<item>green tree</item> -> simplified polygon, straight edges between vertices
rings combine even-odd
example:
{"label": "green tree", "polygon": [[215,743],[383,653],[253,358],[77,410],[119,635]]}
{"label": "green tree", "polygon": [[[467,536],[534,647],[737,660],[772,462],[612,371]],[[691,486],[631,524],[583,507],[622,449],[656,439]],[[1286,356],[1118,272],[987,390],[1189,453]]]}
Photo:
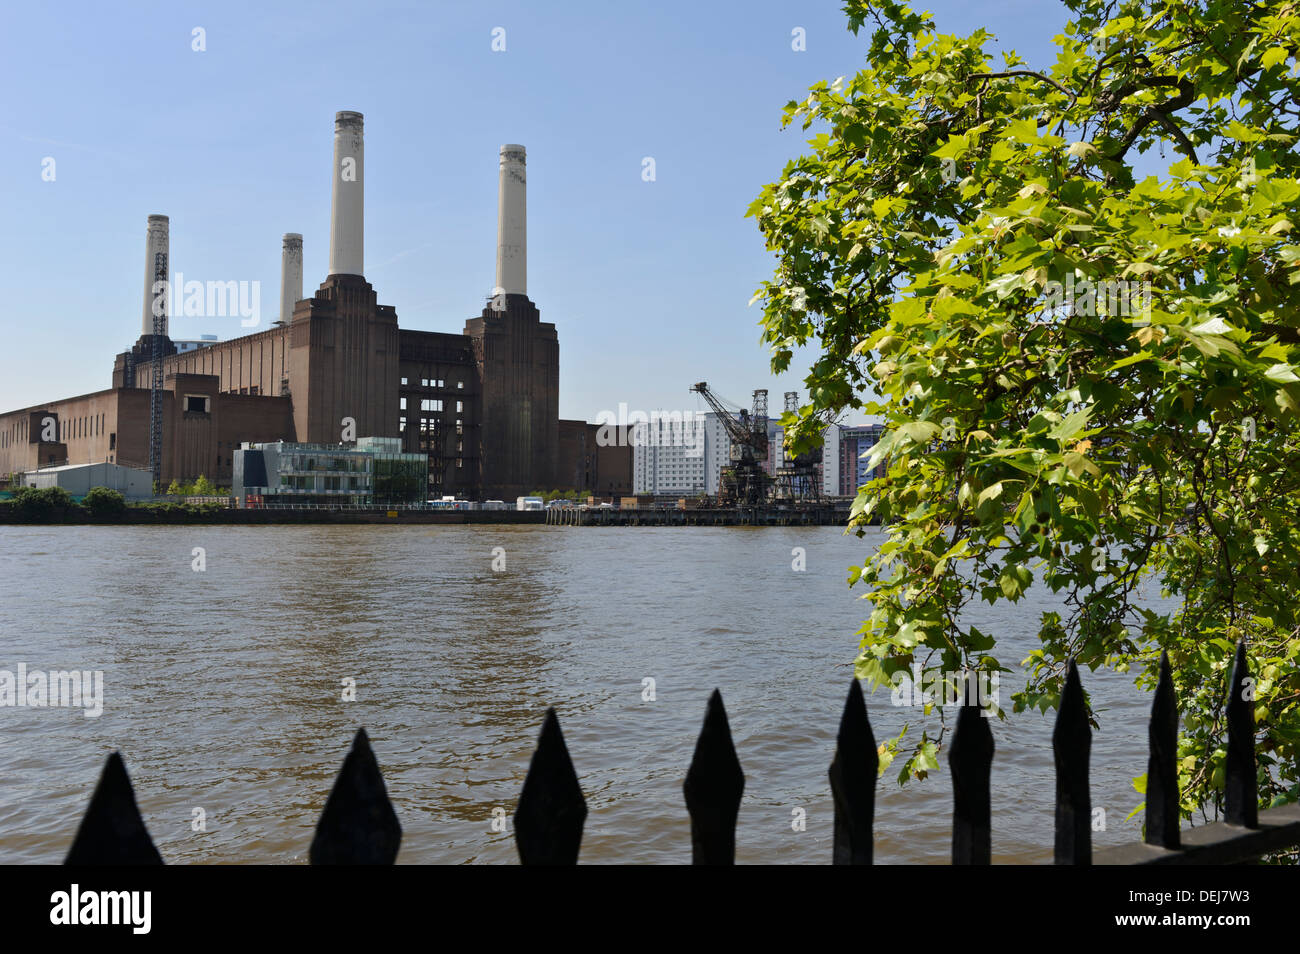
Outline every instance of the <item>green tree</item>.
{"label": "green tree", "polygon": [[13,496],[13,506],[16,512],[26,517],[34,519],[44,519],[50,517],[56,509],[64,510],[75,505],[66,490],[60,487],[38,488],[23,486],[15,489]]}
{"label": "green tree", "polygon": [[[962,609],[974,600],[1017,602],[1032,581],[1060,595],[1067,610],[1043,614],[1013,711],[1056,706],[1067,662],[1137,670],[1138,683],[1150,688],[1160,651],[1168,651],[1183,714],[1178,766],[1186,816],[1222,798],[1224,701],[1234,643],[1245,638],[1255,683],[1261,797],[1296,793],[1300,731],[1300,584],[1297,580],[1300,383],[1299,221],[1300,16],[1296,4],[1211,0],[1063,0],[1072,17],[1055,38],[1055,62],[1028,64],[1012,52],[994,65],[986,31],[947,36],[902,3],[848,0],[849,29],[868,36],[866,67],[851,78],[819,83],[785,110],[785,122],[814,132],[807,153],[791,162],[750,208],[778,261],[774,276],[758,290],[774,372],[785,371],[798,347],[814,345],[809,406],[783,419],[801,450],[813,447],[825,420],[849,407],[881,415],[889,428],[871,461],[888,460],[888,472],[858,492],[851,523],[882,519],[887,540],[849,573],[873,606],[862,631],[857,673],[877,685],[911,664],[1009,671],[994,654],[998,638],[964,622]],[[908,750],[899,736],[884,756],[906,755],[899,781],[934,766],[935,740],[923,736]],[[1170,613],[1143,610],[1134,598],[1145,577],[1178,599]]]}
{"label": "green tree", "polygon": [[194,484],[191,494],[200,496],[211,496],[216,494],[217,490],[215,484],[203,475],[201,475]]}
{"label": "green tree", "polygon": [[97,516],[106,516],[124,513],[126,509],[125,497],[122,493],[102,486],[91,487],[81,503],[90,512]]}

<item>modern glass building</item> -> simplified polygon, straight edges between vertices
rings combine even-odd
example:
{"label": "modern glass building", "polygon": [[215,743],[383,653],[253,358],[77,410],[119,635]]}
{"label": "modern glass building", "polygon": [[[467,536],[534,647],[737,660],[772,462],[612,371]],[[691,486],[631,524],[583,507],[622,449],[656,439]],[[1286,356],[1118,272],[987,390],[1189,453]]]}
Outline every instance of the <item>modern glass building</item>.
{"label": "modern glass building", "polygon": [[312,505],[335,506],[394,506],[424,503],[428,481],[427,455],[401,452],[401,438],[360,438],[355,444],[316,444],[281,442],[244,445],[235,452],[232,492],[241,507]]}

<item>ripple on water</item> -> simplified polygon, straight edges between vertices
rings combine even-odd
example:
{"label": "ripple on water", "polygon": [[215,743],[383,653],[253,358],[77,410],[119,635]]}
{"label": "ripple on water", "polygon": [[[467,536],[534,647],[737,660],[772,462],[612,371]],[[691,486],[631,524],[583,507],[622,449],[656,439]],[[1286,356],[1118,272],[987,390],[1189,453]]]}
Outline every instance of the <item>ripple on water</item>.
{"label": "ripple on water", "polygon": [[[877,538],[846,537],[836,528],[735,529],[479,527],[184,527],[176,528],[7,528],[0,539],[10,593],[52,593],[56,611],[14,598],[0,603],[0,665],[104,670],[106,712],[96,720],[68,710],[0,709],[0,861],[51,863],[63,859],[107,753],[122,750],[150,831],[168,861],[303,863],[323,803],[357,727],[366,727],[403,827],[403,863],[495,863],[516,861],[512,835],[492,829],[493,809],[512,814],[544,714],[553,704],[590,807],[581,859],[609,863],[689,863],[690,843],[681,786],[712,689],[721,688],[746,781],[736,845],[740,862],[829,863],[832,811],[827,772],[865,606],[843,579]],[[998,861],[1050,860],[1053,787],[1050,718],[1026,713],[994,726],[994,852]],[[1113,844],[1137,838],[1139,820],[1122,820],[1140,799],[1130,781],[1145,769],[1145,722],[1150,699],[1123,676],[1095,672],[1084,679],[1103,715],[1092,752],[1094,803],[1107,809],[1108,826],[1096,843]],[[944,862],[950,847],[951,791],[946,771],[900,789],[894,767],[881,778],[877,799],[876,858],[883,862]],[[1030,606],[973,608],[971,621],[1012,644],[1004,659],[1023,659],[1039,612],[1031,593]],[[918,716],[879,691],[867,697],[877,741],[884,741]],[[201,544],[207,551],[207,572],[192,572],[190,551]],[[791,573],[791,547],[805,547],[807,573]],[[492,549],[506,547],[507,572],[491,572]],[[206,812],[207,831],[190,830],[195,807]],[[342,702],[344,679],[356,680],[356,702]]]}

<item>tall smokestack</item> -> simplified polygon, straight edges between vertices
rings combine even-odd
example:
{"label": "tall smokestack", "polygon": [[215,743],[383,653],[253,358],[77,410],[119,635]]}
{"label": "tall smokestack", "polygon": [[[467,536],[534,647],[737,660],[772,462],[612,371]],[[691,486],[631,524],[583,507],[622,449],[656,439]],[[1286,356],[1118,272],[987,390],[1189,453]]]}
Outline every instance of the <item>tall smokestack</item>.
{"label": "tall smokestack", "polygon": [[507,144],[500,147],[498,241],[496,268],[496,286],[493,291],[494,296],[502,293],[509,294],[526,295],[526,167],[525,146],[516,144]]}
{"label": "tall smokestack", "polygon": [[363,213],[364,209],[363,196],[363,114],[352,111],[336,112],[335,124],[330,257],[329,275],[344,274],[363,276]]}
{"label": "tall smokestack", "polygon": [[303,236],[298,233],[284,233],[283,238],[279,321],[286,323],[291,321],[295,305],[303,296]]}
{"label": "tall smokestack", "polygon": [[165,285],[156,296],[154,288],[159,273],[164,281],[169,281],[169,218],[165,215],[149,215],[147,226],[142,319],[142,335],[154,335],[154,302],[156,297],[162,296],[161,313],[164,317],[163,334],[168,334],[166,322],[166,302],[167,290]]}

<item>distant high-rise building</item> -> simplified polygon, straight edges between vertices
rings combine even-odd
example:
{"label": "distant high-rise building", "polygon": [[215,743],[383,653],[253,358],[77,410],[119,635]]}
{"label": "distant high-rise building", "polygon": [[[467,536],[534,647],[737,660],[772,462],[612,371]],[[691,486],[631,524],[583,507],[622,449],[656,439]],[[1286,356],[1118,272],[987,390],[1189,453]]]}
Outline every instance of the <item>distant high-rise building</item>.
{"label": "distant high-rise building", "polygon": [[656,412],[650,422],[642,421],[632,425],[633,457],[633,484],[635,493],[693,496],[707,493],[708,431],[707,415],[677,412],[670,413]]}
{"label": "distant high-rise building", "polygon": [[858,488],[873,479],[884,476],[887,470],[887,461],[880,461],[875,468],[869,468],[866,456],[883,437],[886,431],[885,426],[880,423],[839,428],[839,467],[840,495],[856,496]]}
{"label": "distant high-rise building", "polygon": [[842,495],[839,460],[841,452],[840,425],[832,424],[825,429],[822,450],[822,463],[823,495],[830,497]]}
{"label": "distant high-rise building", "polygon": [[712,497],[719,493],[721,469],[729,463],[730,439],[721,417],[715,411],[704,414],[705,424],[705,492]]}

